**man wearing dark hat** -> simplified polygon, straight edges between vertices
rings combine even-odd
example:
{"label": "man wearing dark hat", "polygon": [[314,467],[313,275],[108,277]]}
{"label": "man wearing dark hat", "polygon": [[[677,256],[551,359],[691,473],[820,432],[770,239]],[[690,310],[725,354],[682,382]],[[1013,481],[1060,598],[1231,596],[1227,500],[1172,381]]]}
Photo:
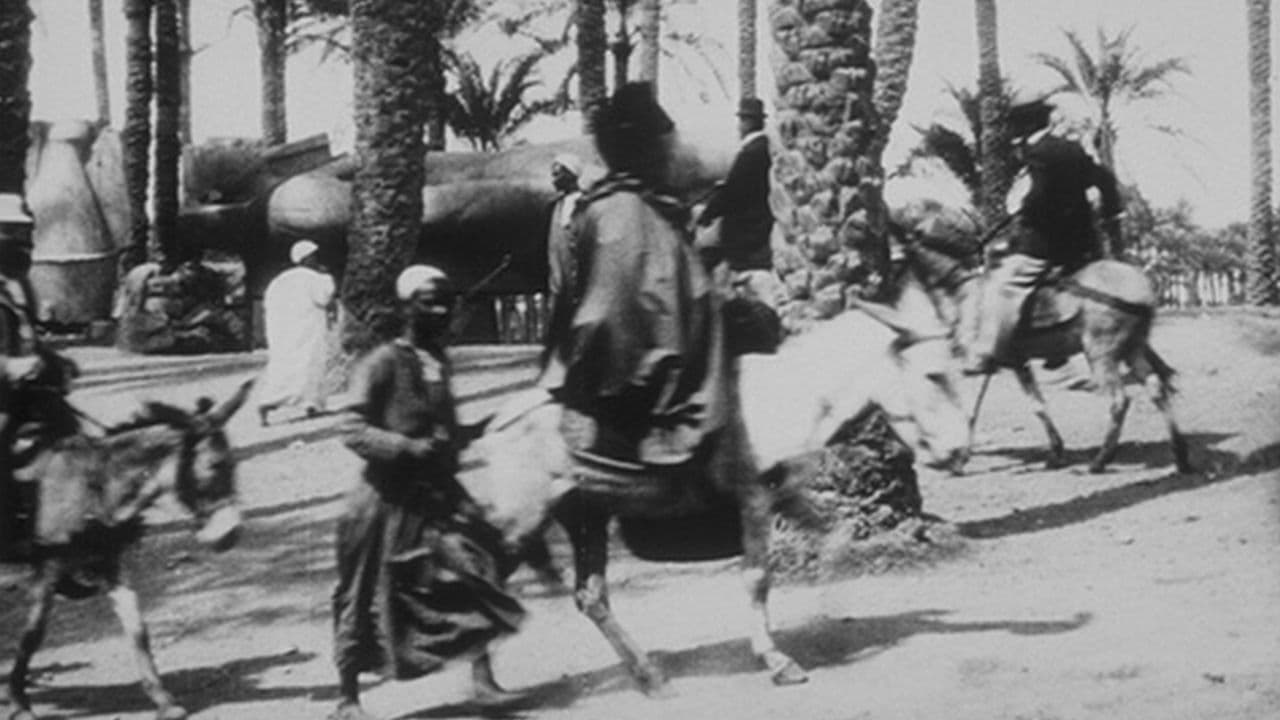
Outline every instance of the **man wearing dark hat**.
{"label": "man wearing dark hat", "polygon": [[723,425],[727,385],[718,299],[688,235],[688,210],[666,190],[673,158],[674,124],[657,102],[648,83],[628,83],[597,109],[592,126],[595,143],[608,174],[585,190],[571,228],[571,244],[579,254],[576,295],[580,297],[564,340],[552,350],[564,367],[563,381],[550,389],[570,408],[596,421],[596,440],[577,457],[583,465],[626,472],[656,465],[678,465],[690,460],[708,436]]}
{"label": "man wearing dark hat", "polygon": [[1093,159],[1078,142],[1051,133],[1052,104],[1042,98],[1012,106],[1006,118],[1017,155],[1024,164],[1029,187],[1017,208],[1018,222],[1009,253],[994,270],[983,295],[983,308],[969,366],[965,370],[970,374],[986,374],[994,371],[999,363],[1010,361],[1008,350],[1027,300],[1052,267],[1064,267],[1069,273],[1102,256],[1088,193],[1091,188],[1099,191],[1102,226],[1114,246],[1118,246],[1122,202],[1113,173]]}
{"label": "man wearing dark hat", "polygon": [[764,129],[765,113],[763,103],[757,98],[743,98],[740,103],[738,117],[741,144],[730,170],[711,197],[698,219],[699,225],[708,226],[717,218],[721,219],[719,243],[714,252],[725,259],[733,271],[772,270],[770,235],[774,220],[769,205],[770,148]]}

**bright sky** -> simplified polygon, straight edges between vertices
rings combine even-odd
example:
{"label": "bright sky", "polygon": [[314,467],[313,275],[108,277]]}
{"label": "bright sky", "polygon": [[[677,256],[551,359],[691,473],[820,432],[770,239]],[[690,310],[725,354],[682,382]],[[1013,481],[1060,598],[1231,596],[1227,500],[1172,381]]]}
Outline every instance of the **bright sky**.
{"label": "bright sky", "polygon": [[[1041,91],[1055,84],[1055,77],[1029,59],[1034,51],[1069,52],[1061,29],[1076,29],[1090,42],[1099,23],[1112,30],[1134,27],[1132,40],[1150,59],[1185,56],[1194,74],[1176,77],[1176,95],[1119,113],[1119,173],[1160,206],[1187,199],[1200,222],[1211,227],[1247,218],[1249,158],[1245,17],[1244,3],[1219,0],[998,0],[1002,69],[1022,88]],[[259,127],[257,48],[250,19],[230,19],[231,10],[249,0],[194,0],[193,41],[201,49],[193,68],[193,128],[196,138],[257,135]],[[890,145],[888,163],[896,163],[916,139],[909,125],[956,119],[956,109],[944,90],[946,83],[972,87],[977,68],[973,3],[968,0],[921,0],[918,43],[907,101]],[[33,33],[32,88],[36,118],[92,117],[94,105],[84,0],[31,0],[38,17]],[[291,59],[288,82],[290,134],[293,138],[326,131],[337,149],[350,145],[350,83],[348,70],[310,55]],[[681,125],[696,125],[731,132],[733,102],[714,85],[702,60],[688,57],[665,60],[660,72],[663,100]],[[696,11],[682,10],[680,29],[703,32],[713,39],[706,52],[718,66],[730,92],[734,92],[735,0],[701,0]],[[117,126],[123,119],[123,37],[122,0],[106,0],[113,112]],[[482,61],[510,53],[512,43],[486,40],[480,32],[473,42]],[[533,129],[537,137],[574,133],[577,122],[542,124]],[[1155,124],[1176,126],[1186,137],[1172,138],[1147,128]],[[767,75],[767,38],[763,32],[759,66]],[[1273,48],[1280,66],[1276,27],[1280,18],[1273,18]],[[771,88],[767,76],[758,85],[766,98]],[[697,85],[680,66],[690,67],[701,79]]]}

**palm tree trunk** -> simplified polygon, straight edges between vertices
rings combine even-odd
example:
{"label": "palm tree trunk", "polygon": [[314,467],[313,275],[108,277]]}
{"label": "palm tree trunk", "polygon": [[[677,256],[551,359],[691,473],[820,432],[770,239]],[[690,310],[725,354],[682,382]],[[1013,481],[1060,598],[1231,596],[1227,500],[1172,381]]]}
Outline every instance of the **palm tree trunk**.
{"label": "palm tree trunk", "polygon": [[882,194],[884,178],[883,156],[893,125],[901,109],[913,58],[918,20],[919,0],[882,0],[876,29],[873,56],[876,70],[873,94],[876,122],[873,126],[873,137],[869,155],[872,162],[867,166],[873,177],[864,179],[863,190],[867,200],[870,235],[880,240],[875,248],[875,263],[877,267],[889,268],[890,256],[887,238],[889,213]]}
{"label": "palm tree trunk", "polygon": [[156,46],[155,69],[156,110],[155,123],[155,169],[152,242],[148,250],[149,258],[167,271],[177,264],[177,218],[179,206],[179,169],[181,150],[179,135],[181,107],[183,103],[181,92],[179,14],[176,0],[155,0],[155,34]]}
{"label": "palm tree trunk", "polygon": [[284,143],[287,138],[287,124],[285,100],[286,94],[286,62],[284,45],[287,20],[288,0],[254,0],[254,12],[256,24],[260,58],[261,88],[261,126],[263,139],[268,146]]}
{"label": "palm tree trunk", "polygon": [[869,50],[871,9],[867,0],[838,0],[815,4],[798,0],[776,0],[769,16],[775,49],[774,68],[778,94],[776,125],[779,129],[779,146],[774,148],[771,181],[778,204],[774,209],[777,225],[792,252],[781,254],[785,278],[795,297],[782,308],[786,325],[794,328],[844,310],[849,293],[874,297],[887,268],[879,267],[881,240],[868,231],[868,198],[862,191],[863,176],[870,168],[875,112],[872,103],[872,61]]}
{"label": "palm tree trunk", "polygon": [[1004,125],[1005,101],[1001,88],[1001,76],[999,62],[997,9],[995,0],[975,0],[975,9],[979,62],[979,80],[980,112],[982,128],[979,154],[982,194],[982,214],[987,227],[993,227],[1003,220],[1005,213],[1005,198],[1012,181],[1012,173],[999,149],[1007,145],[1007,130]]}
{"label": "palm tree trunk", "polygon": [[360,159],[354,179],[354,219],[348,236],[348,257],[341,295],[349,315],[344,332],[344,347],[349,353],[366,349],[389,336],[389,322],[395,313],[394,279],[412,257],[420,240],[423,203],[424,155],[423,133],[427,70],[431,25],[427,8],[421,3],[405,3],[398,0],[355,0],[351,2],[352,51],[355,76],[355,155]]}
{"label": "palm tree trunk", "polygon": [[191,100],[192,96],[191,75],[191,63],[194,52],[191,43],[191,0],[179,0],[181,96],[184,100],[180,110],[180,125],[179,136],[181,145],[185,147],[191,145],[193,140],[191,122]]}
{"label": "palm tree trunk", "polygon": [[[773,149],[772,178],[774,216],[787,244],[774,257],[792,297],[780,309],[789,330],[845,310],[850,296],[870,297],[878,293],[889,268],[881,264],[883,241],[869,225],[869,210],[880,202],[874,176],[872,149],[877,118],[872,100],[874,68],[870,52],[872,10],[867,0],[774,0],[768,16],[774,42],[773,69],[778,93],[776,107],[779,146]],[[814,498],[829,510],[848,518],[892,517],[896,521],[919,517],[919,489],[910,450],[895,438],[882,412],[869,413],[824,452],[810,486],[847,488],[848,495],[815,492]],[[780,539],[783,546],[789,541],[784,525]],[[870,503],[852,500],[871,496],[879,499]]]}
{"label": "palm tree trunk", "polygon": [[757,0],[738,0],[737,7],[738,39],[738,65],[739,95],[742,99],[757,97],[756,79],[757,13]]}
{"label": "palm tree trunk", "polygon": [[607,41],[604,0],[578,0],[576,16],[577,32],[577,68],[579,79],[578,106],[583,115],[583,130],[589,133],[593,107],[607,96],[605,58]]}
{"label": "palm tree trunk", "polygon": [[124,7],[127,26],[126,119],[123,136],[125,174],[130,203],[132,223],[129,245],[121,256],[122,270],[127,270],[144,261],[149,238],[149,223],[147,209],[151,131],[151,101],[153,90],[151,32],[151,20],[153,0],[126,0]]}
{"label": "palm tree trunk", "polygon": [[110,124],[111,117],[110,106],[110,95],[104,35],[104,13],[102,0],[89,0],[88,6],[91,37],[91,51],[98,124],[105,127]]}
{"label": "palm tree trunk", "polygon": [[913,58],[918,20],[919,0],[882,0],[876,31],[876,39],[873,52],[877,72],[875,81],[873,98],[879,122],[875,132],[875,153],[878,161],[888,141],[892,127],[897,118],[902,106]]}
{"label": "palm tree trunk", "polygon": [[7,0],[0,4],[0,193],[24,195],[26,181],[25,171],[28,148],[31,105],[28,84],[31,65],[30,45],[32,13],[26,0],[15,2]]}
{"label": "palm tree trunk", "polygon": [[640,33],[641,41],[641,49],[639,73],[639,79],[650,82],[657,90],[659,71],[661,20],[662,9],[660,0],[642,0]]}
{"label": "palm tree trunk", "polygon": [[1270,74],[1271,70],[1269,0],[1247,0],[1249,73],[1250,79],[1251,171],[1250,215],[1247,238],[1251,251],[1248,302],[1260,305],[1280,305],[1280,293],[1275,240],[1273,236],[1272,199],[1271,102]]}
{"label": "palm tree trunk", "polygon": [[619,16],[617,29],[613,42],[609,43],[609,49],[614,61],[614,75],[613,88],[619,88],[629,80],[629,61],[633,48],[627,23],[631,0],[616,0]]}

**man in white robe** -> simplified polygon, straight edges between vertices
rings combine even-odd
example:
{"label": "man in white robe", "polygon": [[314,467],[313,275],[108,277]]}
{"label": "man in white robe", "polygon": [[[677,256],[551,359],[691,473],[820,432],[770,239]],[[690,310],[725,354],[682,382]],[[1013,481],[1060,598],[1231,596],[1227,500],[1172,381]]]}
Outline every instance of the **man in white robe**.
{"label": "man in white robe", "polygon": [[261,424],[265,427],[272,411],[288,407],[299,407],[307,416],[323,411],[324,403],[320,386],[330,317],[335,295],[335,283],[317,259],[317,244],[303,239],[291,246],[290,257],[294,266],[279,274],[268,286],[264,295],[264,314],[268,356],[268,364],[258,384],[258,412]]}

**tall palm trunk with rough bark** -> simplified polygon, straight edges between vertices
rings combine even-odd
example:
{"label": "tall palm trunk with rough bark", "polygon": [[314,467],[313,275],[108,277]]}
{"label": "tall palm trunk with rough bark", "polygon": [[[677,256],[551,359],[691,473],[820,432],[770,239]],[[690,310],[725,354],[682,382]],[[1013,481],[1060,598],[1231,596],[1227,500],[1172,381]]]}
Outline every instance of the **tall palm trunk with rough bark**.
{"label": "tall palm trunk with rough bark", "polygon": [[[795,330],[815,319],[836,315],[847,307],[851,296],[876,296],[883,290],[888,271],[883,252],[885,239],[875,233],[873,207],[880,202],[873,152],[878,121],[872,99],[874,70],[870,49],[872,11],[867,0],[773,0],[768,19],[774,42],[773,71],[777,87],[776,124],[781,146],[773,148],[771,205],[785,244],[775,246],[775,265],[783,277],[790,296],[781,309],[786,328]],[[810,481],[815,489],[836,487],[840,493],[816,492],[819,502],[846,517],[892,518],[875,526],[884,530],[919,515],[919,492],[910,450],[893,436],[881,412],[864,417],[827,450],[819,466],[825,468]],[[853,457],[865,459],[865,464],[846,462]]]}
{"label": "tall palm trunk with rough bark", "polygon": [[26,181],[25,170],[28,147],[31,105],[28,83],[31,65],[30,44],[31,34],[30,27],[33,16],[26,0],[5,0],[0,6],[0,194],[24,195]]}
{"label": "tall palm trunk with rough bark", "polygon": [[88,7],[91,41],[91,55],[98,123],[103,126],[109,125],[111,118],[109,81],[105,45],[104,12],[102,0],[88,0]]}
{"label": "tall palm trunk with rough bark", "polygon": [[757,97],[756,79],[757,73],[756,63],[757,57],[757,0],[737,0],[738,47],[738,60],[737,67],[739,86],[739,97],[744,99]]}
{"label": "tall palm trunk with rough bark", "polygon": [[387,338],[390,318],[395,310],[394,283],[397,273],[409,262],[421,236],[425,149],[423,135],[427,68],[431,22],[428,9],[421,3],[408,3],[397,0],[351,0],[352,53],[355,75],[355,153],[359,161],[354,179],[355,216],[348,236],[348,257],[341,295],[349,314],[344,332],[344,349],[355,353]]}
{"label": "tall palm trunk with rough bark", "polygon": [[1251,136],[1251,195],[1248,237],[1251,254],[1248,298],[1251,303],[1273,305],[1280,303],[1280,293],[1275,240],[1273,236],[1272,193],[1271,107],[1270,0],[1246,0],[1248,24],[1249,89]]}
{"label": "tall palm trunk with rough bark", "polygon": [[124,10],[126,21],[126,120],[123,132],[123,159],[130,204],[132,223],[129,246],[121,256],[122,269],[126,270],[144,261],[149,239],[149,223],[147,207],[151,137],[151,102],[153,91],[151,27],[153,0],[125,0]]}
{"label": "tall palm trunk with rough bark", "polygon": [[180,125],[179,136],[182,146],[188,146],[192,144],[191,112],[190,113],[192,95],[191,78],[191,63],[194,52],[191,43],[191,0],[178,0],[180,32],[180,82],[182,102],[180,112]]}
{"label": "tall palm trunk with rough bark", "polygon": [[868,232],[868,203],[862,183],[872,178],[870,154],[876,122],[872,100],[871,9],[867,0],[832,0],[817,4],[800,0],[774,0],[769,19],[775,48],[773,69],[778,95],[776,125],[780,146],[773,148],[772,181],[777,226],[786,241],[785,250],[775,258],[793,298],[781,308],[788,327],[802,326],[814,318],[829,317],[845,309],[849,294],[872,297],[880,291],[887,269],[878,265],[880,239]]}
{"label": "tall palm trunk with rough bark", "polygon": [[979,59],[978,78],[981,124],[980,153],[979,157],[981,182],[981,211],[986,227],[993,227],[1003,220],[1006,213],[1005,197],[1012,183],[1012,171],[998,149],[1007,146],[1004,137],[1008,133],[1003,121],[1006,110],[1004,95],[1001,90],[1001,78],[999,61],[997,9],[995,0],[975,0],[975,17]]}
{"label": "tall palm trunk with rough bark", "polygon": [[155,125],[155,169],[152,241],[148,249],[149,260],[160,264],[167,272],[179,261],[177,253],[177,218],[179,207],[179,168],[181,152],[180,131],[180,112],[183,101],[181,92],[180,35],[178,0],[155,0],[155,96],[156,102]]}
{"label": "tall palm trunk with rough bark", "polygon": [[652,83],[656,90],[658,85],[660,50],[661,18],[662,11],[661,0],[642,0],[640,29],[641,49],[639,68],[639,79]]}
{"label": "tall palm trunk with rough bark", "polygon": [[261,84],[261,130],[263,139],[269,146],[285,142],[287,138],[286,93],[286,64],[285,41],[288,18],[288,0],[254,0],[253,6],[258,38]]}
{"label": "tall palm trunk with rough bark", "polygon": [[890,261],[888,241],[888,226],[889,212],[883,198],[884,169],[883,156],[893,125],[901,109],[906,90],[915,47],[919,0],[882,0],[876,28],[873,58],[876,68],[873,98],[876,119],[869,156],[871,161],[867,166],[871,177],[863,179],[869,214],[869,227],[873,238],[879,241],[875,249],[877,266],[887,267]]}
{"label": "tall palm trunk with rough bark", "polygon": [[577,0],[576,16],[577,67],[579,82],[578,106],[583,115],[583,129],[589,132],[593,107],[607,96],[605,55],[607,42],[604,0]]}

